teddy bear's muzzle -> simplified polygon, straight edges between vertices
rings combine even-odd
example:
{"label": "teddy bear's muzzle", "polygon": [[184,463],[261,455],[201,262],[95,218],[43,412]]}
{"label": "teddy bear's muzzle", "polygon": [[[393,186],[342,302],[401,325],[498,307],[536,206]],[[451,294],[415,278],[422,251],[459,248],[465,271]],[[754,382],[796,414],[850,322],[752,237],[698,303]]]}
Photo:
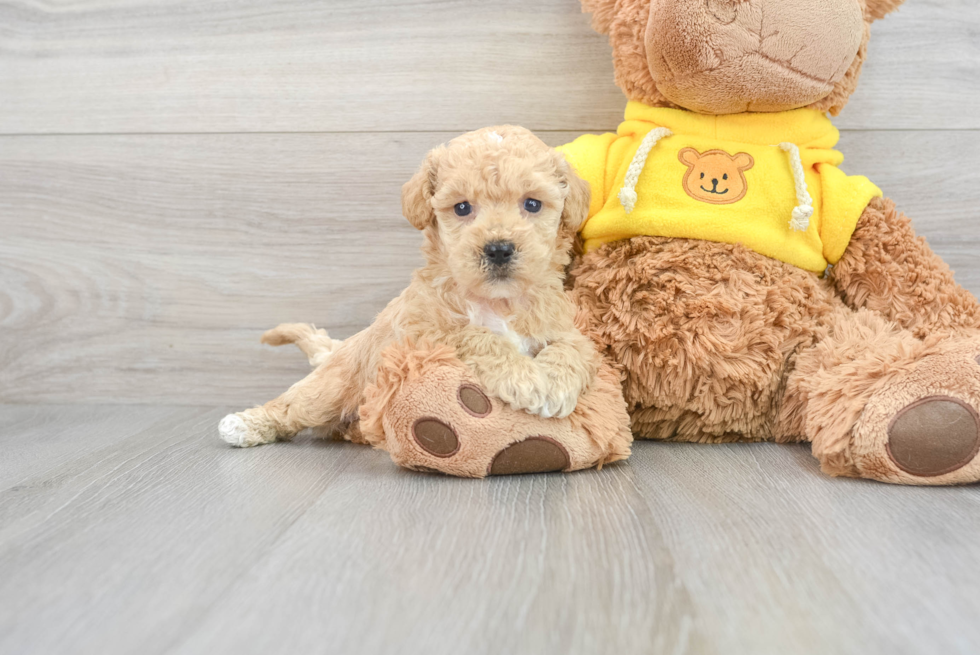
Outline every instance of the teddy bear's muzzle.
{"label": "teddy bear's muzzle", "polygon": [[660,92],[670,101],[685,108],[703,113],[724,114],[748,111],[782,111],[808,105],[829,96],[856,58],[865,34],[866,24],[859,0],[652,0],[645,41],[649,68]]}

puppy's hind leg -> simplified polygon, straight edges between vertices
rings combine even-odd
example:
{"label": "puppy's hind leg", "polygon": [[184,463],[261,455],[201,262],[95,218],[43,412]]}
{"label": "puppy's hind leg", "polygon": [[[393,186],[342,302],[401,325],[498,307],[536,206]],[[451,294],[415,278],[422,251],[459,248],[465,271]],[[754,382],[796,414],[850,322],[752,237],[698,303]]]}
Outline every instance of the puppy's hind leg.
{"label": "puppy's hind leg", "polygon": [[265,444],[278,440],[287,440],[306,428],[319,427],[331,427],[338,424],[343,417],[356,414],[362,390],[353,385],[358,376],[352,374],[350,363],[345,357],[338,356],[330,358],[306,377],[289,388],[283,395],[261,406],[227,416],[219,423],[219,432],[223,440],[234,446],[247,447]]}

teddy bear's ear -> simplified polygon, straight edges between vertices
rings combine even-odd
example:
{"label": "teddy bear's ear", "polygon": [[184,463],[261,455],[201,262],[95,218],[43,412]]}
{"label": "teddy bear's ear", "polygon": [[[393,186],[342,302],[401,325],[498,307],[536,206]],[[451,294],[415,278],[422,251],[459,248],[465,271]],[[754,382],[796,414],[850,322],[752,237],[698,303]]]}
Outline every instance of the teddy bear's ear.
{"label": "teddy bear's ear", "polygon": [[906,0],[866,0],[867,11],[871,18],[876,20],[884,18],[888,14],[897,9]]}
{"label": "teddy bear's ear", "polygon": [[441,146],[428,154],[416,174],[402,187],[402,208],[403,214],[416,229],[423,230],[435,221],[435,213],[431,203],[435,190],[438,160],[442,150]]}
{"label": "teddy bear's ear", "polygon": [[592,24],[594,29],[601,34],[608,34],[616,14],[617,4],[617,0],[581,0],[583,12],[592,14]]}

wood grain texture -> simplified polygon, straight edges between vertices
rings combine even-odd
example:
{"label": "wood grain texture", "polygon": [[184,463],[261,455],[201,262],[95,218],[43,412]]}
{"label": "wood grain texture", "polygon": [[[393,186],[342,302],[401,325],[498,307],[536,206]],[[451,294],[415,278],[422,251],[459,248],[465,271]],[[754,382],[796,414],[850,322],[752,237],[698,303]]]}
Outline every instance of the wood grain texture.
{"label": "wood grain texture", "polygon": [[[823,477],[804,446],[638,443],[632,460],[597,472],[470,481],[411,473],[394,467],[385,453],[357,446],[304,440],[239,452],[216,441],[216,424],[225,411],[267,400],[306,372],[303,356],[258,345],[260,332],[282,321],[314,321],[342,338],[367,325],[419,265],[419,235],[400,217],[398,191],[429,148],[462,131],[505,121],[530,126],[555,145],[586,131],[614,130],[624,110],[605,38],[592,33],[575,0],[331,0],[320,2],[93,0],[0,2],[0,402],[75,404],[0,406],[0,653],[160,653],[561,653],[820,654],[975,653],[980,650],[979,489],[914,489]],[[971,292],[980,293],[980,231],[975,189],[980,162],[980,5],[974,0],[912,0],[897,15],[874,26],[870,57],[858,92],[839,121],[847,172],[867,174],[898,202]]]}
{"label": "wood grain texture", "polygon": [[[59,3],[13,0],[0,4],[0,134],[103,133],[468,130],[488,124],[515,122],[537,130],[613,129],[622,114],[624,98],[613,83],[610,49],[604,37],[593,33],[576,0],[519,0],[477,1],[331,0],[324,2],[240,0],[207,3],[194,0],[108,2],[89,0]],[[859,91],[845,113],[842,126],[869,129],[927,129],[980,128],[980,115],[970,109],[980,103],[980,6],[973,0],[912,0],[895,15],[874,26],[871,54]]]}
{"label": "wood grain texture", "polygon": [[[452,136],[451,132],[398,134],[202,135],[0,137],[0,356],[0,402],[153,402],[251,405],[277,395],[306,371],[305,360],[293,349],[280,351],[257,344],[263,330],[285,321],[313,321],[341,339],[364,327],[407,284],[412,269],[420,264],[420,236],[400,215],[399,190],[428,149]],[[870,176],[895,199],[972,292],[980,294],[980,218],[971,189],[980,166],[980,131],[946,132],[844,132],[845,170]],[[553,145],[574,138],[575,132],[544,133]]]}
{"label": "wood grain texture", "polygon": [[980,553],[979,488],[922,489],[826,478],[803,446],[640,443],[630,461],[596,471],[464,481],[397,469],[383,452],[348,444],[301,441],[241,451],[225,447],[213,434],[224,409],[139,407],[0,407],[0,449],[25,454],[36,426],[98,445],[81,450],[64,438],[49,444],[45,467],[0,473],[0,653],[144,654],[191,653],[534,653],[816,654],[975,653],[980,644],[980,573],[974,563]]}

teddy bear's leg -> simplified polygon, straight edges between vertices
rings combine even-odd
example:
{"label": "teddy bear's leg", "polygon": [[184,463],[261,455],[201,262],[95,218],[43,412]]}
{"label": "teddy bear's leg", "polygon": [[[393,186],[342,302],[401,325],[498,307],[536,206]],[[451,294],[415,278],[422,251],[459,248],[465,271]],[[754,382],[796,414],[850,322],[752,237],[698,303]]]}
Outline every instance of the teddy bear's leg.
{"label": "teddy bear's leg", "polygon": [[875,198],[862,216],[843,256],[832,270],[831,279],[844,301],[851,307],[872,309],[914,333],[919,338],[940,333],[947,334],[980,328],[980,301],[956,283],[950,269],[929,247],[923,239],[916,236],[909,219],[897,211],[892,200]]}
{"label": "teddy bear's leg", "polygon": [[773,439],[772,428],[778,401],[782,398],[787,356],[812,343],[824,316],[839,304],[828,284],[810,273],[735,245],[693,240],[638,237],[606,245],[580,258],[571,272],[571,295],[578,309],[576,324],[580,331],[591,337],[602,355],[625,374],[624,395],[631,412],[633,433],[637,438],[703,442]]}
{"label": "teddy bear's leg", "polygon": [[426,349],[400,344],[387,349],[375,384],[368,387],[360,415],[360,429],[364,438],[374,446],[388,451],[395,463],[410,469],[477,478],[492,475],[580,470],[627,458],[630,452],[631,436],[618,378],[609,368],[603,368],[593,385],[584,393],[572,415],[565,419],[546,419],[514,409],[487,395],[469,369],[457,359],[450,348]]}
{"label": "teddy bear's leg", "polygon": [[939,485],[974,482],[980,479],[980,335],[960,338],[919,340],[913,334],[875,312],[838,307],[820,342],[797,353],[777,422],[777,440],[788,441],[802,437],[812,442],[813,454],[820,460],[823,471],[832,475],[863,477],[900,484]]}

